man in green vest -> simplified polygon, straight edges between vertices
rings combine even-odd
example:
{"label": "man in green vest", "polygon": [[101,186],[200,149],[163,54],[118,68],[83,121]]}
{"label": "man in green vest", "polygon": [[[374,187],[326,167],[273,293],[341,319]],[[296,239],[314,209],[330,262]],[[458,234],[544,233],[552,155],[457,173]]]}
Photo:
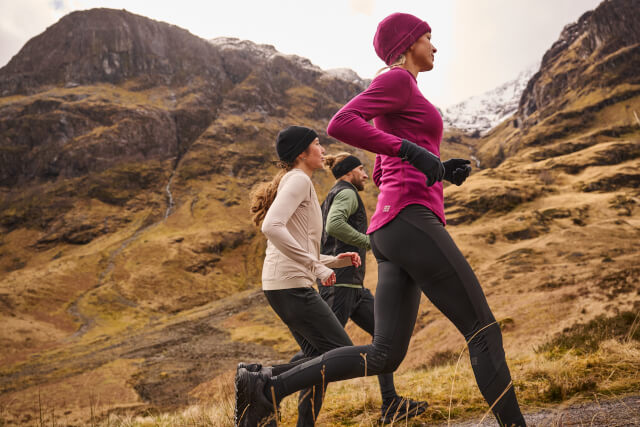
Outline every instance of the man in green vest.
{"label": "man in green vest", "polygon": [[[324,225],[321,252],[329,256],[344,252],[358,252],[362,261],[360,267],[349,267],[334,269],[336,276],[336,283],[331,287],[319,286],[319,292],[344,327],[349,319],[374,337],[374,298],[370,291],[364,286],[366,251],[371,249],[370,239],[366,233],[368,222],[365,207],[358,193],[364,190],[365,183],[369,178],[360,160],[349,153],[341,153],[337,155],[325,157],[325,166],[330,168],[337,181],[328,194],[322,205],[323,221]],[[424,412],[428,403],[401,397],[396,393],[392,373],[378,376],[382,396],[381,423],[404,420]]]}

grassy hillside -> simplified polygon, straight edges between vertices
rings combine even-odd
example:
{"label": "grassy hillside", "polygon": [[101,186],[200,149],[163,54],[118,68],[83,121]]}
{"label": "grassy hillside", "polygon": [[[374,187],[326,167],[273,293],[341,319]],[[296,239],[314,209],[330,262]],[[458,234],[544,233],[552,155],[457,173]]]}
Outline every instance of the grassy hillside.
{"label": "grassy hillside", "polygon": [[[289,90],[290,113],[275,118],[259,112],[242,116],[229,112],[243,91],[256,90],[246,82],[230,93],[220,115],[195,140],[177,163],[173,160],[132,161],[79,177],[31,184],[18,190],[5,187],[0,210],[3,231],[0,242],[0,315],[3,325],[0,337],[4,350],[0,355],[0,421],[15,425],[39,419],[39,401],[49,417],[64,415],[65,423],[82,424],[92,416],[104,417],[106,411],[164,409],[183,406],[197,398],[204,385],[233,368],[241,356],[278,361],[296,350],[287,330],[267,307],[259,289],[265,240],[249,220],[248,209],[250,187],[275,175],[273,142],[278,131],[290,123],[305,123],[321,132],[326,126],[326,117],[310,118],[316,108],[327,108],[327,98],[309,86]],[[29,96],[0,98],[6,108],[21,109],[50,98],[61,103],[61,108],[88,109],[96,96],[102,104],[130,110],[150,110],[170,95],[161,90],[129,91],[126,86],[61,88]],[[114,137],[114,131],[93,128],[73,141],[73,147]],[[317,173],[318,193],[324,194],[333,183],[328,172]],[[347,148],[322,136],[322,141],[332,153]],[[375,204],[372,187],[366,200],[371,213]],[[358,152],[371,170],[372,159]],[[328,104],[335,111],[340,104]]]}
{"label": "grassy hillside", "polygon": [[[236,45],[213,55],[233,71],[217,93],[197,76],[187,86],[168,86],[129,79],[117,84],[58,85],[0,98],[0,155],[8,177],[0,193],[0,425],[231,425],[232,379],[237,361],[283,362],[298,350],[288,330],[268,306],[260,290],[260,272],[266,241],[248,217],[249,189],[275,174],[273,140],[280,129],[294,123],[315,127],[330,154],[348,148],[323,134],[330,117],[358,88],[325,75],[309,63],[268,50],[259,61]],[[444,189],[448,228],[478,276],[500,325],[516,391],[526,412],[636,393],[640,387],[640,214],[640,83],[636,70],[638,44],[624,45],[619,38],[590,33],[587,17],[583,36],[553,46],[531,84],[522,110],[481,139],[450,131],[443,137],[442,157],[476,158],[474,173],[462,186]],[[399,393],[431,402],[430,409],[413,423],[478,420],[488,409],[476,388],[462,336],[424,297],[409,350],[395,377]],[[380,399],[375,378],[366,378],[331,385],[319,425],[374,424]],[[295,398],[288,398],[283,405],[282,426],[295,424]],[[334,182],[328,171],[313,176],[321,199]],[[377,191],[370,182],[363,197],[370,216],[374,211]],[[376,263],[368,259],[366,286],[375,291]],[[357,344],[371,339],[351,323],[346,328]],[[215,92],[205,106],[200,95],[204,86]],[[373,157],[357,150],[370,172]]]}

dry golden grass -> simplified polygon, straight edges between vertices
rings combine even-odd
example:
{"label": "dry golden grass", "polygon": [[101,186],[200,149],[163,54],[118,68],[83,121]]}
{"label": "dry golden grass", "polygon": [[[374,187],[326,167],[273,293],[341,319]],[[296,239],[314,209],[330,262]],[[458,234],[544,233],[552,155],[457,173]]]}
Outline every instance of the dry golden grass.
{"label": "dry golden grass", "polygon": [[0,106],[22,104],[30,103],[36,100],[62,100],[66,97],[75,97],[76,102],[109,103],[125,105],[141,105],[152,106],[161,108],[174,106],[174,91],[166,87],[156,87],[144,90],[133,90],[137,85],[132,81],[127,84],[118,86],[107,84],[98,84],[87,86],[80,86],[73,88],[54,87],[36,94],[27,96],[17,95],[6,97],[0,97]]}
{"label": "dry golden grass", "polygon": [[41,386],[32,386],[11,394],[9,399],[3,399],[1,410],[7,414],[0,417],[0,421],[5,425],[84,425],[92,419],[97,422],[98,418],[103,418],[107,412],[115,408],[128,409],[141,406],[143,403],[131,384],[131,380],[142,360],[131,359],[127,360],[119,359],[92,370]]}
{"label": "dry golden grass", "polygon": [[[532,355],[525,358],[508,360],[514,379],[515,388],[524,411],[532,412],[551,407],[553,403],[561,401],[572,403],[591,400],[595,394],[602,399],[636,391],[640,385],[640,346],[637,341],[626,341],[609,340],[601,343],[597,351],[586,356],[578,356],[572,350],[558,356],[545,353]],[[425,413],[411,421],[408,425],[422,425],[426,422],[458,422],[470,419],[478,420],[487,415],[488,406],[478,391],[468,359],[465,354],[457,368],[455,361],[430,369],[408,370],[396,376],[396,387],[401,394],[428,401],[431,405]],[[330,384],[317,425],[378,425],[380,399],[376,378],[369,377]],[[111,416],[100,425],[107,426],[193,425],[212,426],[231,426],[233,414],[233,394],[232,375],[228,374],[216,384],[215,392],[208,395],[207,403],[198,404],[181,411],[153,416]],[[297,415],[297,396],[290,396],[282,402],[280,426],[294,426]],[[452,395],[451,389],[454,373],[456,376]]]}

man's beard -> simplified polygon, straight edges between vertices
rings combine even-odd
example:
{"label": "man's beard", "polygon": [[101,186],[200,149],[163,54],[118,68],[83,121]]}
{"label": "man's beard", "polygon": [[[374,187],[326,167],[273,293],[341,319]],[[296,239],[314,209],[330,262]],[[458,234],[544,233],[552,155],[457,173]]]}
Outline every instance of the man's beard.
{"label": "man's beard", "polygon": [[356,188],[359,191],[363,191],[364,189],[364,184],[362,180],[353,180],[352,183]]}

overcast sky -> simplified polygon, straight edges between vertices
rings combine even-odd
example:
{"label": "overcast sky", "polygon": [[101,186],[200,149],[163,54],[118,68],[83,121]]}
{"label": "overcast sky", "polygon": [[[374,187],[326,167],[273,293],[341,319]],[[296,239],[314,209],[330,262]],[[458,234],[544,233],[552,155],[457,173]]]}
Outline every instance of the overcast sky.
{"label": "overcast sky", "polygon": [[99,7],[122,9],[180,26],[205,39],[221,36],[235,37],[273,45],[281,52],[303,56],[324,69],[342,67],[351,68],[363,77],[371,78],[384,64],[375,54],[372,41],[378,22],[390,13],[399,11],[413,14],[427,21],[432,28],[432,41],[437,49],[434,70],[420,75],[418,81],[424,95],[437,106],[445,107],[493,88],[517,76],[519,72],[537,62],[557,38],[565,25],[576,21],[583,13],[596,7],[601,0],[313,0],[153,0],[0,0],[0,67],[4,66],[29,39],[39,34],[70,11]]}

